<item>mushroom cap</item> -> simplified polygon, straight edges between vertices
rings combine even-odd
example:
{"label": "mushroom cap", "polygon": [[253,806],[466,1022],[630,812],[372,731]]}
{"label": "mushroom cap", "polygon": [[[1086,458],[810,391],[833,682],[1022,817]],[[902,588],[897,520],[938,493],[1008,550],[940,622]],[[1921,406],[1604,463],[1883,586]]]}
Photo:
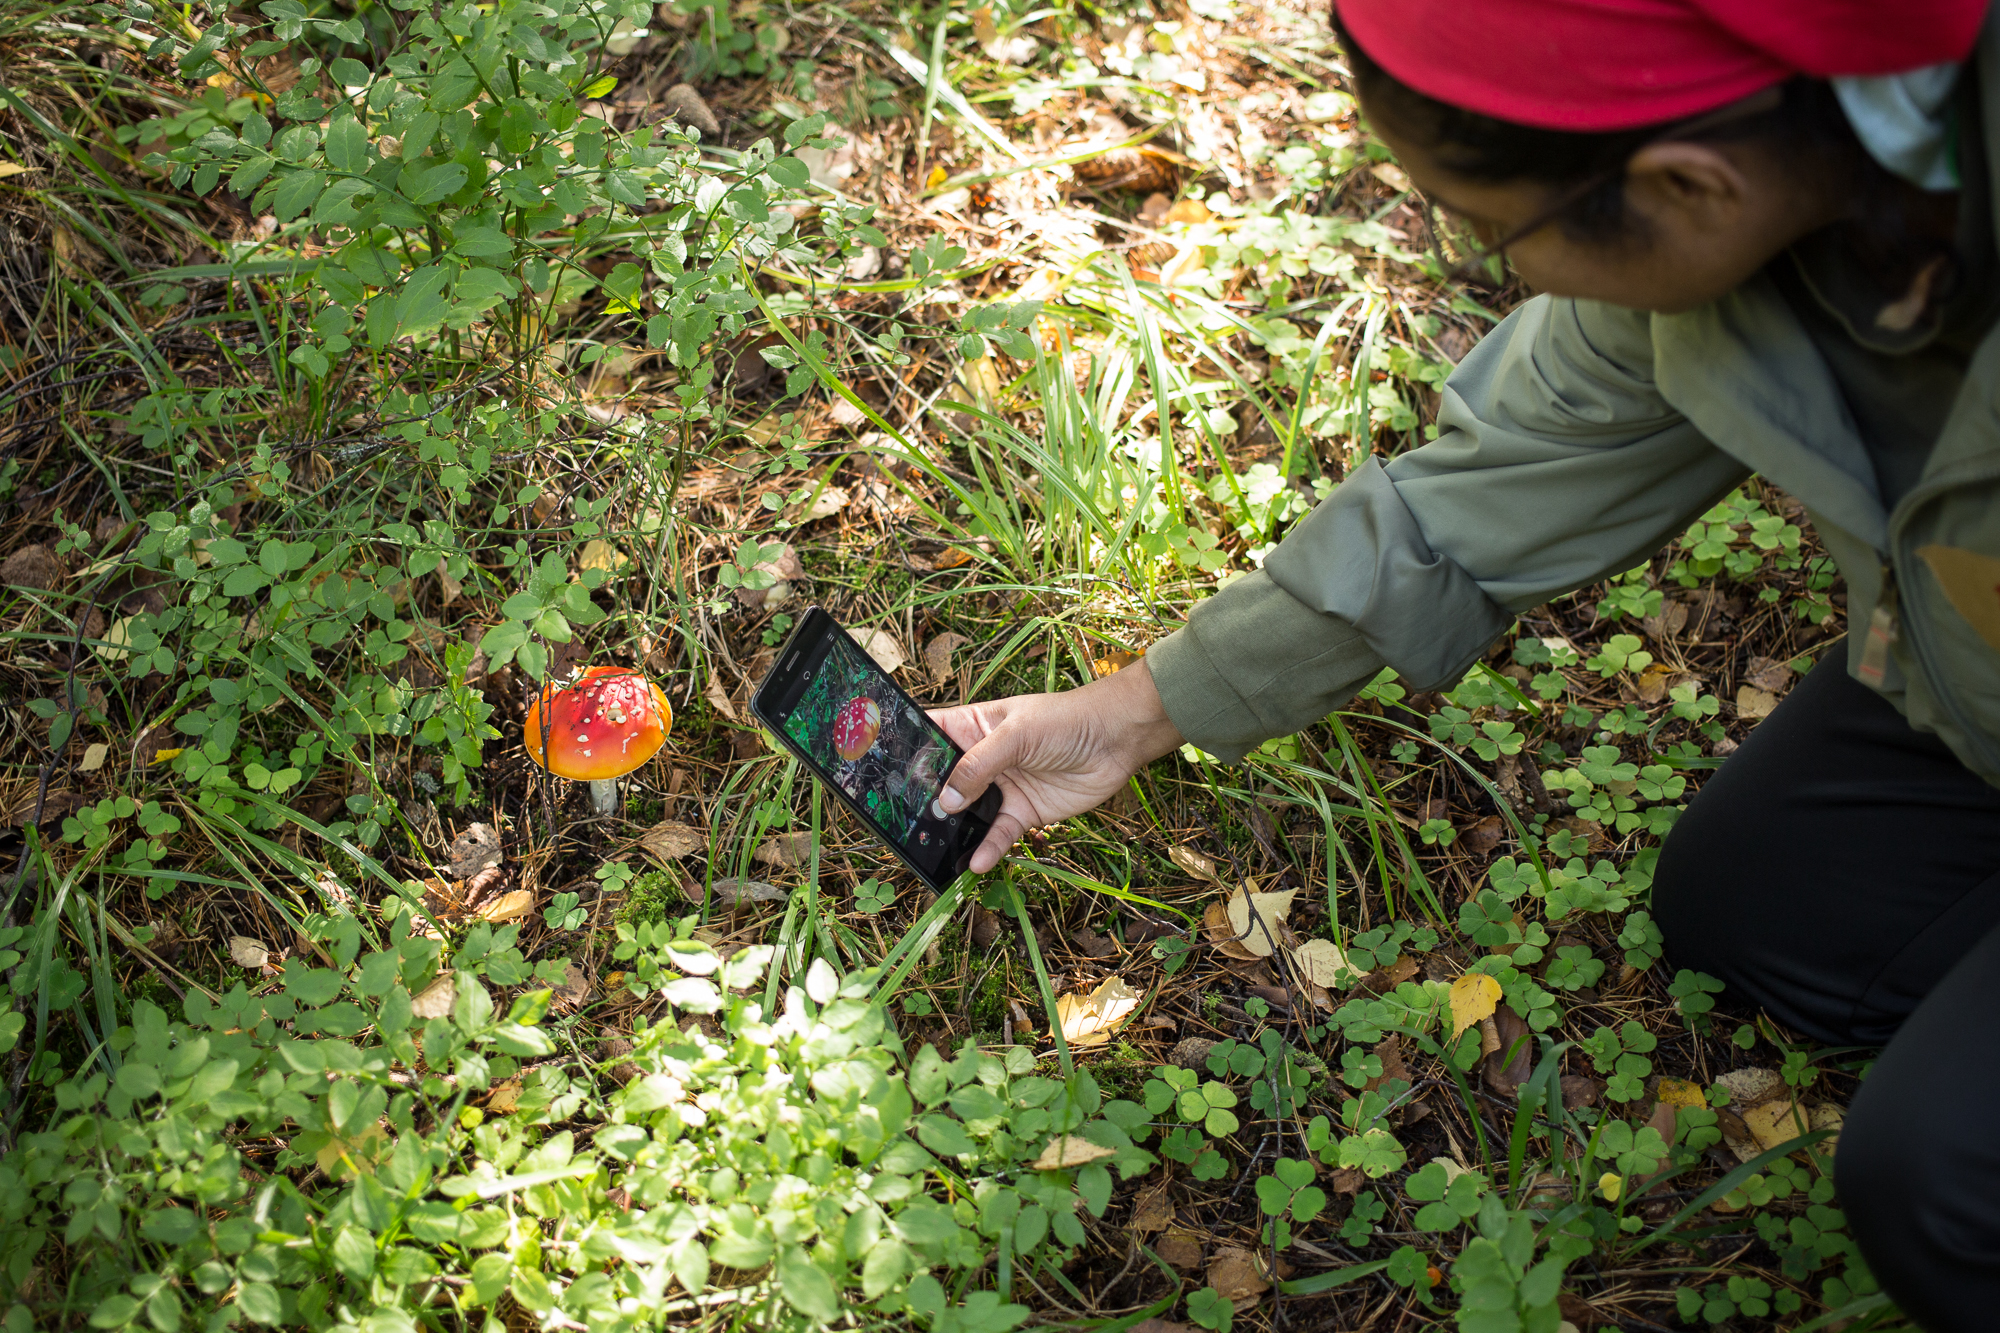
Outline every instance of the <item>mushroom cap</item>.
{"label": "mushroom cap", "polygon": [[[570,685],[545,687],[530,704],[524,726],[526,748],[531,758],[556,776],[578,780],[598,780],[618,777],[636,770],[659,751],[671,729],[672,711],[663,692],[641,675],[627,668],[605,665],[588,668]],[[548,754],[544,755],[543,742],[545,705]]]}
{"label": "mushroom cap", "polygon": [[848,700],[836,713],[832,735],[835,751],[843,760],[851,762],[860,758],[874,745],[882,724],[882,712],[876,701],[865,695]]}

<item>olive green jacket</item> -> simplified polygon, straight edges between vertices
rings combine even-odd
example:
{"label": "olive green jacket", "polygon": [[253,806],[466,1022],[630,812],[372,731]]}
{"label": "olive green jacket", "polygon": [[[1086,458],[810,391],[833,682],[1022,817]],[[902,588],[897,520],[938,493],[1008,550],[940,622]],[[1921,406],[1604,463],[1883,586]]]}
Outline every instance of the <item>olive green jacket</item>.
{"label": "olive green jacket", "polygon": [[[1167,711],[1188,741],[1228,760],[1325,716],[1387,665],[1420,689],[1453,684],[1522,611],[1648,559],[1754,470],[1800,499],[1848,584],[1848,668],[1990,781],[2000,785],[2000,328],[1980,345],[1919,484],[1891,509],[1882,502],[1869,456],[1832,372],[1771,280],[1762,274],[1720,301],[1690,313],[1660,316],[1581,300],[1536,298],[1513,313],[1469,354],[1444,387],[1437,440],[1411,452],[1361,465],[1268,556],[1263,569],[1226,587],[1147,656]],[[1990,24],[1977,53],[1989,182],[2000,182],[2000,30]]]}

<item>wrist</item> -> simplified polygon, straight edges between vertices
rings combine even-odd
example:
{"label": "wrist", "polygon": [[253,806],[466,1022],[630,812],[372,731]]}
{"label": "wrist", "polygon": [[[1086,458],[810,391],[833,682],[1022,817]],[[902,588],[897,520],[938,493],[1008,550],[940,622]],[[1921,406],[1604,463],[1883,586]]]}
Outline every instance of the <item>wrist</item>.
{"label": "wrist", "polygon": [[1175,750],[1185,741],[1166,710],[1144,657],[1097,683],[1105,688],[1106,717],[1113,731],[1111,739],[1128,758],[1134,770]]}

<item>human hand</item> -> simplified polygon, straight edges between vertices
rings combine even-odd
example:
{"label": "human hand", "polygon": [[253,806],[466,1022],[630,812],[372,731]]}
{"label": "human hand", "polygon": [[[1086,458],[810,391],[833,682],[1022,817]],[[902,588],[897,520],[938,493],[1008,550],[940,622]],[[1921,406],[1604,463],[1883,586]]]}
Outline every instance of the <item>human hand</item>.
{"label": "human hand", "polygon": [[1165,712],[1144,658],[1115,673],[1069,692],[1021,696],[938,711],[930,715],[964,752],[939,800],[948,813],[965,809],[996,781],[1004,794],[1000,813],[970,861],[971,870],[982,873],[992,869],[1027,828],[1049,824],[1092,809],[1115,793],[1138,769],[1178,747],[1184,740]]}

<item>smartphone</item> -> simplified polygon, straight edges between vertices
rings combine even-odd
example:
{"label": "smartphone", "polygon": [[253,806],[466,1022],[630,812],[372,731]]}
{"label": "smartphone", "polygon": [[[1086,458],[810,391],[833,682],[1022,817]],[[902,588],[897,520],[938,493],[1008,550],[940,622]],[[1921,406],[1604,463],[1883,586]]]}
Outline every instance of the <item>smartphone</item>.
{"label": "smartphone", "polygon": [[997,817],[1003,795],[994,784],[967,810],[950,815],[936,802],[963,752],[821,607],[807,610],[752,697],[752,711],[778,741],[787,747],[925,883],[941,894],[969,867],[970,858]]}

